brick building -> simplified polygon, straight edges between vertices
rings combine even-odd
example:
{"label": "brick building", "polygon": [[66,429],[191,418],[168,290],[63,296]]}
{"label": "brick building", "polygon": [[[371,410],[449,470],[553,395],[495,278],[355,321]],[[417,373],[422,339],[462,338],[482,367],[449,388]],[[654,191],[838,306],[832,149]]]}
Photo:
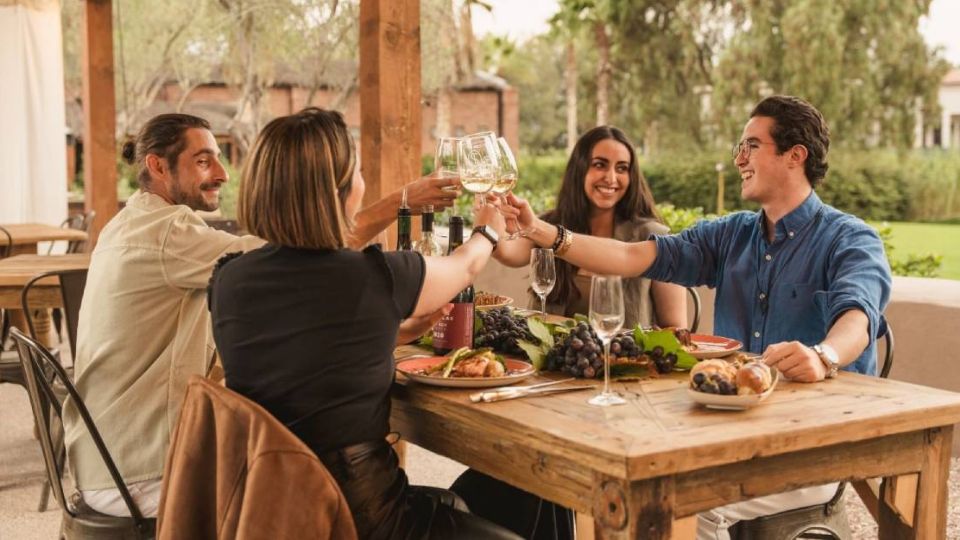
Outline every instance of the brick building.
{"label": "brick building", "polygon": [[[451,135],[458,135],[489,130],[502,134],[516,151],[519,147],[519,107],[517,91],[501,78],[478,71],[472,79],[455,87],[451,100]],[[216,80],[197,86],[183,100],[179,111],[203,117],[208,120],[224,154],[235,164],[242,158],[229,129],[236,110],[239,93],[237,89]],[[281,77],[268,88],[265,98],[265,111],[270,118],[294,113],[308,105],[310,90],[292,74],[288,77]],[[152,104],[137,117],[141,120],[131,126],[128,135],[133,135],[144,121],[158,114],[175,111],[183,96],[183,88],[175,81],[171,81],[163,87]],[[437,126],[436,100],[434,96],[423,95],[421,148],[423,155],[432,155],[436,146]],[[359,140],[360,130],[359,93],[353,90],[338,106],[355,137]],[[68,135],[68,185],[72,184],[76,171],[81,170],[82,141]],[[321,88],[316,90],[309,105],[328,108],[341,97],[338,89]],[[82,107],[76,103],[68,103],[68,121],[71,133],[82,134]]]}

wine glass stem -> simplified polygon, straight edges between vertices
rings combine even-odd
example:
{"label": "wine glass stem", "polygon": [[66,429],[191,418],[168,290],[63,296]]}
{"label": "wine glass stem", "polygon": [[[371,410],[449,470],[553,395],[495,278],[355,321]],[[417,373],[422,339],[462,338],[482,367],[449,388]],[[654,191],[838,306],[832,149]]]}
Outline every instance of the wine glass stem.
{"label": "wine glass stem", "polygon": [[603,340],[604,352],[604,385],[603,394],[609,394],[610,392],[609,384],[610,376],[610,358],[609,354],[610,344],[610,339]]}
{"label": "wine glass stem", "polygon": [[478,193],[475,193],[475,206],[480,206],[480,207],[484,206],[484,199],[482,195]]}
{"label": "wine glass stem", "polygon": [[546,316],[545,309],[545,301],[546,295],[544,294],[539,294],[538,296],[540,297],[541,303],[541,314],[543,319],[545,320]]}

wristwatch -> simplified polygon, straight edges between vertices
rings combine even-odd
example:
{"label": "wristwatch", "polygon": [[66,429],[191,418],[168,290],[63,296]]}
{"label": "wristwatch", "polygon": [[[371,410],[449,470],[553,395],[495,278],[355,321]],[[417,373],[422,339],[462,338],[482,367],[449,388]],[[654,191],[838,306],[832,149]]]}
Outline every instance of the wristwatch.
{"label": "wristwatch", "polygon": [[483,235],[486,239],[490,241],[493,246],[494,251],[498,244],[499,238],[497,232],[492,228],[486,225],[474,227],[471,234],[479,234]]}
{"label": "wristwatch", "polygon": [[840,368],[838,355],[834,349],[829,345],[825,343],[820,343],[813,346],[812,348],[817,354],[827,370],[825,378],[832,378],[836,376]]}

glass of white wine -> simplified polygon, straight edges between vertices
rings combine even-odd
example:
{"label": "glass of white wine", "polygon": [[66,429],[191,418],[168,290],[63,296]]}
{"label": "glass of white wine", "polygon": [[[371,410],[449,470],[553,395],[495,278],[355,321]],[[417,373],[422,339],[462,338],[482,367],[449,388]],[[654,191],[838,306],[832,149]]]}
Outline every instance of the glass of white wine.
{"label": "glass of white wine", "polygon": [[[437,178],[452,179],[459,179],[460,173],[460,151],[461,139],[457,137],[443,137],[439,138],[434,161],[434,173]],[[449,191],[456,191],[457,186],[448,186],[443,189]],[[457,215],[457,208],[455,203],[452,208],[453,215]]]}
{"label": "glass of white wine", "polygon": [[541,300],[541,314],[544,320],[546,316],[545,309],[545,303],[547,295],[552,291],[556,280],[554,253],[552,249],[540,248],[533,248],[531,251],[530,266],[531,272],[531,287]]}
{"label": "glass of white wine", "polygon": [[481,196],[491,191],[498,179],[499,173],[499,154],[496,147],[496,140],[491,134],[464,136],[459,147],[459,162],[461,183],[464,189],[475,194],[477,203],[482,205],[483,201]]}
{"label": "glass of white wine", "polygon": [[[519,173],[516,159],[508,143],[504,137],[499,137],[497,140],[497,147],[499,154],[499,174],[498,179],[493,188],[492,192],[504,199],[512,190],[516,185]],[[526,231],[521,231],[517,230],[506,237],[505,240],[512,240],[525,235]]]}
{"label": "glass of white wine", "polygon": [[610,375],[610,344],[612,339],[622,328],[624,321],[624,307],[621,276],[593,275],[591,282],[591,290],[589,314],[590,322],[603,344],[604,350],[604,384],[603,391],[590,399],[589,404],[599,406],[611,406],[625,404],[625,400],[615,393],[611,392],[609,387]]}

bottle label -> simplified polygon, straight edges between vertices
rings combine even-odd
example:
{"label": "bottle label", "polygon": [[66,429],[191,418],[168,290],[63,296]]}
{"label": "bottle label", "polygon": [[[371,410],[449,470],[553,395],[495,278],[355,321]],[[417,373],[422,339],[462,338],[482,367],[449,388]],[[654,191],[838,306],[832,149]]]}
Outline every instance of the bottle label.
{"label": "bottle label", "polygon": [[464,347],[473,348],[474,307],[474,303],[455,303],[452,312],[440,319],[433,329],[433,345],[436,350],[452,350]]}

